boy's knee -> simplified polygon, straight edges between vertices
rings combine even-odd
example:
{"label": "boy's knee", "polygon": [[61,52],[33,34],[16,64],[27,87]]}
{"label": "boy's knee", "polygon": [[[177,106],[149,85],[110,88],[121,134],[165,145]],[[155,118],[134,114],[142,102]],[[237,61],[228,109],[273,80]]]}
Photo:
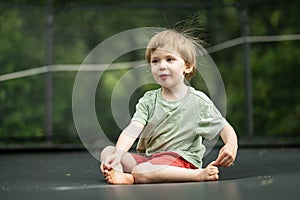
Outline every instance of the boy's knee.
{"label": "boy's knee", "polygon": [[101,151],[115,151],[115,147],[113,146],[107,146]]}
{"label": "boy's knee", "polygon": [[102,157],[108,154],[112,154],[115,150],[115,147],[113,146],[107,146],[101,151],[100,156],[100,161]]}

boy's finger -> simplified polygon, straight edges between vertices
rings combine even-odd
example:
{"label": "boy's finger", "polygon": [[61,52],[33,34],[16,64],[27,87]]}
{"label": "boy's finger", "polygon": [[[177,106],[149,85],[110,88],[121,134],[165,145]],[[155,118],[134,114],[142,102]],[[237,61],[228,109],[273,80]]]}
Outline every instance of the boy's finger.
{"label": "boy's finger", "polygon": [[111,168],[115,168],[117,165],[118,164],[117,161],[114,160],[111,164],[110,163]]}
{"label": "boy's finger", "polygon": [[101,166],[103,166],[103,170],[111,170],[112,168],[110,164],[105,164],[105,163]]}
{"label": "boy's finger", "polygon": [[215,164],[216,165],[220,166],[224,161],[225,156],[223,154],[219,154],[218,158],[216,159]]}
{"label": "boy's finger", "polygon": [[212,161],[209,165],[208,163],[208,166],[216,166],[216,161]]}
{"label": "boy's finger", "polygon": [[220,156],[222,157],[219,157],[216,161],[215,165],[218,166],[224,166],[229,162],[231,161],[225,156]]}
{"label": "boy's finger", "polygon": [[218,164],[215,165],[225,167],[230,167],[232,165],[233,161],[233,159],[226,157],[223,158],[223,159],[216,163]]}

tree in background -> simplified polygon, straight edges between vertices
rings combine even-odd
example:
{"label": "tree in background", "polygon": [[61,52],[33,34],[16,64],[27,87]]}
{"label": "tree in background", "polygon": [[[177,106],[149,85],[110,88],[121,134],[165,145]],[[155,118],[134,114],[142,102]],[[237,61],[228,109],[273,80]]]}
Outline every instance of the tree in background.
{"label": "tree in background", "polygon": [[[208,34],[206,38],[212,46],[241,36],[241,25],[239,9],[243,3],[247,3],[250,31],[250,35],[275,35],[298,34],[300,25],[297,17],[300,4],[297,0],[287,2],[282,0],[272,1],[237,1],[233,0],[215,1],[192,1],[190,5],[173,0],[161,3],[145,1],[133,1],[122,3],[115,1],[60,1],[54,0],[53,4],[54,12],[54,55],[53,64],[80,64],[91,50],[102,41],[115,34],[133,28],[151,26],[172,27],[176,22],[192,16],[198,19],[199,24]],[[255,136],[263,136],[279,138],[298,138],[300,133],[300,107],[298,87],[299,83],[299,41],[285,41],[287,42],[252,43],[250,49],[253,90]],[[0,58],[0,74],[4,74],[46,65],[45,40],[46,1],[20,0],[0,1]],[[45,133],[45,75],[37,75],[25,78],[0,82],[0,138],[20,138],[20,143],[25,138],[43,138]],[[221,73],[225,84],[227,95],[227,117],[236,129],[239,137],[245,137],[245,98],[242,45],[239,45],[211,54]],[[79,142],[73,121],[72,112],[72,89],[76,72],[57,72],[53,74],[54,86],[53,131],[54,143]],[[100,88],[96,96],[96,107],[100,114],[98,120],[112,139],[119,134],[119,128],[115,125],[110,109],[110,95],[116,81],[127,70],[107,72],[101,81],[105,88]],[[120,59],[119,61],[133,61],[143,59],[143,54],[134,54]],[[200,75],[191,83],[199,89],[207,90]],[[144,86],[134,96],[133,102],[139,97],[148,86]],[[129,110],[134,110],[133,103]]]}

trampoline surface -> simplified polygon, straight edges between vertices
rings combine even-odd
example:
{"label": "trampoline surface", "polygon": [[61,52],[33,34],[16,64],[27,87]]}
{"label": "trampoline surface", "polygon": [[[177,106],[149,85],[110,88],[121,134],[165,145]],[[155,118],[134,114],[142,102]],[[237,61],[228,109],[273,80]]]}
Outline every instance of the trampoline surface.
{"label": "trampoline surface", "polygon": [[[174,200],[181,199],[207,199],[211,200],[218,199],[226,199],[230,200],[241,199],[270,199],[274,200],[279,199],[293,199],[298,198],[300,181],[300,148],[294,148],[281,149],[271,148],[262,148],[250,149],[246,148],[240,150],[234,166],[230,168],[220,168],[220,180],[213,182],[198,182],[136,185],[110,185],[105,182],[98,169],[99,162],[95,159],[86,151],[50,152],[0,153],[0,200],[19,199],[41,199],[45,200],[49,199],[64,200],[70,199],[74,200],[81,199],[96,199],[100,200],[107,199],[137,200],[170,199]],[[211,161],[217,156],[218,150],[213,150],[205,159],[205,164]]]}

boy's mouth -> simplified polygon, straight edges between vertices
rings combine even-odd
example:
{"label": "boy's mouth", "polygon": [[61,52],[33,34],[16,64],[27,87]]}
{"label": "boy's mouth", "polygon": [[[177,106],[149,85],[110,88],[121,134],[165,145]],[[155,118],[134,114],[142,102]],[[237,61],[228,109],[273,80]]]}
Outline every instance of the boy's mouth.
{"label": "boy's mouth", "polygon": [[164,80],[165,79],[171,75],[167,74],[162,74],[158,76],[160,77],[160,78]]}

